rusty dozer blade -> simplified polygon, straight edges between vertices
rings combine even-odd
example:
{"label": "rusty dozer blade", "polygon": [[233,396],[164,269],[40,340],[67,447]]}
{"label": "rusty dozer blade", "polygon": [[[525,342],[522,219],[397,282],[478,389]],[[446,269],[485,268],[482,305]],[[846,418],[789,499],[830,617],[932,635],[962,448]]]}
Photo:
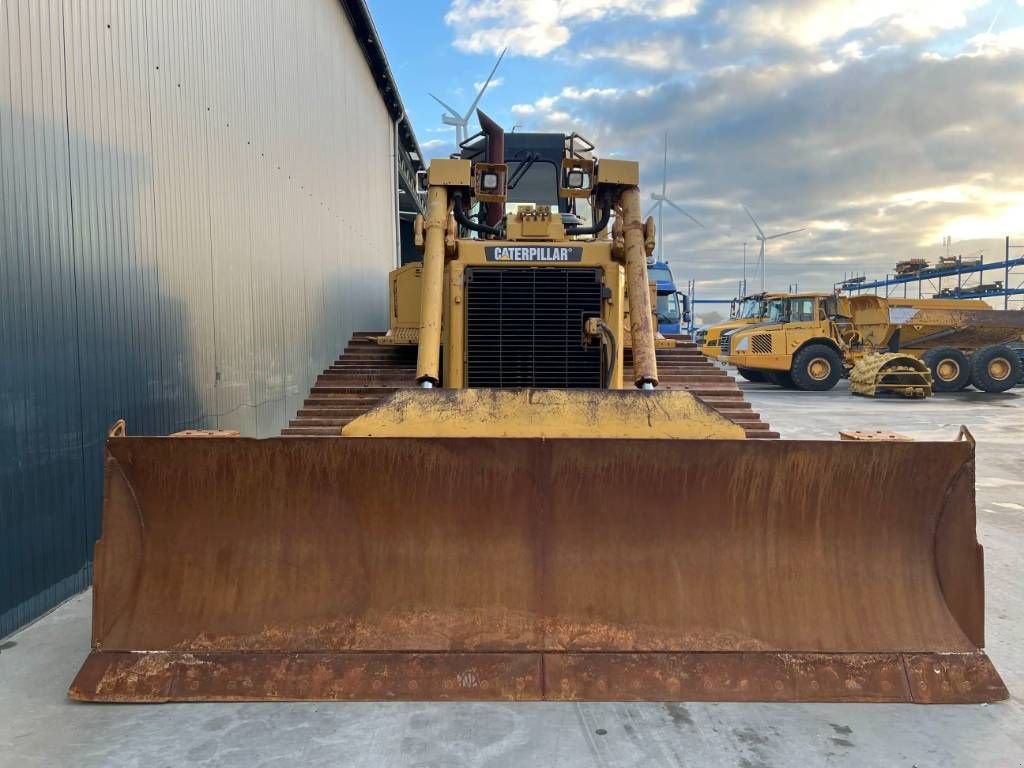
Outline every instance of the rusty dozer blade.
{"label": "rusty dozer blade", "polygon": [[987,702],[1007,697],[1004,685],[983,651],[982,552],[975,539],[973,446],[968,442],[917,442],[686,440],[430,438],[213,440],[119,437],[108,441],[103,536],[96,549],[92,651],[69,689],[72,699],[113,702],[280,700],[661,700]]}

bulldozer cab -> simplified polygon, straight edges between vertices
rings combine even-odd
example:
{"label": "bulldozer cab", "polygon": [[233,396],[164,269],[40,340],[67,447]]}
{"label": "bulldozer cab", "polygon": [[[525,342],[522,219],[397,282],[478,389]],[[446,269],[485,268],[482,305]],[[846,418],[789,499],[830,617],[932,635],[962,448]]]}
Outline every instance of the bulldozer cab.
{"label": "bulldozer cab", "polygon": [[[463,143],[457,156],[433,162],[428,172],[428,214],[415,220],[413,229],[424,259],[415,274],[393,279],[393,290],[418,289],[417,382],[422,388],[511,388],[529,386],[614,389],[657,386],[655,348],[676,345],[657,333],[657,297],[647,271],[654,244],[653,221],[641,219],[638,192],[639,168],[635,162],[595,157],[593,144],[577,134],[506,133],[483,113],[480,132]],[[385,343],[396,343],[410,331],[392,326]],[[409,306],[409,299],[392,299],[393,306]]]}
{"label": "bulldozer cab", "polygon": [[[582,216],[592,217],[588,194],[593,182],[593,144],[577,134],[547,133],[506,133],[485,115],[481,115],[482,131],[465,141],[455,157],[475,163],[504,164],[506,177],[502,199],[478,200],[478,205],[492,221],[500,220],[497,213],[514,212],[523,206],[547,207],[561,215],[566,225],[583,224]],[[473,230],[463,230],[463,236],[474,236]]]}

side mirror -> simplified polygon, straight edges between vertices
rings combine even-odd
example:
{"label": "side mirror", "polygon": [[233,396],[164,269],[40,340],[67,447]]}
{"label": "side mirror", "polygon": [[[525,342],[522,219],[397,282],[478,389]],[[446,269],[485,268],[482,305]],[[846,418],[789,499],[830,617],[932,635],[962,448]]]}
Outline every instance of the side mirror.
{"label": "side mirror", "polygon": [[677,291],[676,294],[680,304],[680,312],[682,321],[689,324],[690,318],[690,309],[688,296],[682,293]]}
{"label": "side mirror", "polygon": [[426,194],[428,190],[429,185],[427,177],[427,169],[421,169],[416,172],[415,181],[416,192],[419,194]]}

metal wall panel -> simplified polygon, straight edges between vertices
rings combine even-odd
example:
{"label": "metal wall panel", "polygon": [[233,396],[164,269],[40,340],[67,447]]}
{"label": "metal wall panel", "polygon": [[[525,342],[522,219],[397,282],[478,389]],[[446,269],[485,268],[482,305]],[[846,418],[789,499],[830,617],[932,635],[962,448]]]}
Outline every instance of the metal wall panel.
{"label": "metal wall panel", "polygon": [[397,259],[393,124],[339,0],[136,0],[0,0],[0,415],[0,637],[89,584],[92,546],[99,533],[102,443],[109,424],[124,416],[132,433],[160,434],[191,427],[237,429],[253,437],[275,435],[298,408],[316,376],[340,351],[353,330],[385,327],[387,275]]}

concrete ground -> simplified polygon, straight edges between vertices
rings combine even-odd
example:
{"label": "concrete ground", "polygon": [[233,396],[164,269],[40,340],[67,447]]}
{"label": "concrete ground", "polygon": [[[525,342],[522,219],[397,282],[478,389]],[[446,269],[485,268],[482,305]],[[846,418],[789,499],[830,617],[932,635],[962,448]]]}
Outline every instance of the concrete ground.
{"label": "concrete ground", "polygon": [[970,392],[938,396],[927,402],[875,401],[849,397],[844,387],[824,394],[791,393],[763,385],[743,385],[754,405],[787,438],[832,438],[840,428],[890,429],[921,438],[953,439],[960,424],[966,424],[978,439],[977,489],[980,539],[986,550],[988,652],[1011,692],[1011,701],[983,706],[727,704],[508,704],[329,703],[285,704],[82,705],[67,701],[63,694],[89,647],[90,595],[81,595],[0,645],[0,765],[5,766],[336,766],[560,766],[734,766],[741,768],[789,766],[1024,767],[1024,459],[1024,388],[1000,397]]}

